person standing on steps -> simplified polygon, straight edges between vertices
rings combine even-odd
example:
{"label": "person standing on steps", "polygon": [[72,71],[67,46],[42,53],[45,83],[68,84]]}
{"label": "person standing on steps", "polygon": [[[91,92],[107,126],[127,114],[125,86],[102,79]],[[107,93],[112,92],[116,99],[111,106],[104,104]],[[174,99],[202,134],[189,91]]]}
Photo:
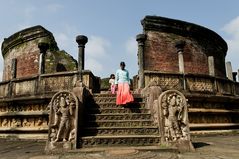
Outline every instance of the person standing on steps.
{"label": "person standing on steps", "polygon": [[115,84],[115,76],[116,75],[112,74],[111,73],[109,81],[110,85],[110,88],[111,94],[115,94],[116,90],[115,89],[116,85]]}
{"label": "person standing on steps", "polygon": [[117,70],[115,75],[116,75],[115,83],[117,91],[116,104],[118,105],[122,105],[122,106],[126,105],[126,104],[134,101],[134,99],[130,91],[130,82],[129,73],[125,68],[125,64],[126,63],[122,62],[120,64],[120,69]]}

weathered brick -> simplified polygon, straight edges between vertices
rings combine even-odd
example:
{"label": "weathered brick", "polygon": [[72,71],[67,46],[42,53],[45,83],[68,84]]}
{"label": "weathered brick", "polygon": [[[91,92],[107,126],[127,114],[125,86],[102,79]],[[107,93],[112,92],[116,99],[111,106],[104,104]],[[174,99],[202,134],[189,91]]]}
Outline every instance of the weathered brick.
{"label": "weathered brick", "polygon": [[215,76],[226,77],[225,72],[225,59],[227,48],[227,44],[219,35],[212,31],[208,29],[195,24],[185,22],[177,20],[154,16],[147,16],[143,19],[142,24],[144,28],[144,33],[146,34],[147,38],[145,42],[144,55],[144,69],[146,70],[164,72],[175,73],[179,73],[178,55],[177,50],[175,46],[176,42],[181,41],[185,41],[186,45],[185,44],[183,54],[184,62],[184,69],[186,74],[202,74],[209,75],[208,60],[208,56],[213,56],[215,63]]}

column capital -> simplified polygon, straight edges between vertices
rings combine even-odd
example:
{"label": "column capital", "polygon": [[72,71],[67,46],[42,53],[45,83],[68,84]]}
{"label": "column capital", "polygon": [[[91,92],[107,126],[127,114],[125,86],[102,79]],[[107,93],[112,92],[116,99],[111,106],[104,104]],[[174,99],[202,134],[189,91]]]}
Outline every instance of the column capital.
{"label": "column capital", "polygon": [[177,41],[175,42],[175,46],[177,50],[177,53],[182,52],[183,52],[184,48],[186,44],[186,42],[182,40]]}
{"label": "column capital", "polygon": [[144,43],[147,37],[146,34],[138,34],[136,37],[136,41],[137,41],[139,45],[144,45]]}
{"label": "column capital", "polygon": [[82,35],[78,35],[76,38],[76,42],[78,43],[78,47],[82,47],[83,46],[84,48],[85,44],[89,41],[88,40],[87,36]]}
{"label": "column capital", "polygon": [[40,48],[40,53],[46,53],[46,52],[49,48],[49,44],[45,42],[39,42],[38,45],[39,50]]}

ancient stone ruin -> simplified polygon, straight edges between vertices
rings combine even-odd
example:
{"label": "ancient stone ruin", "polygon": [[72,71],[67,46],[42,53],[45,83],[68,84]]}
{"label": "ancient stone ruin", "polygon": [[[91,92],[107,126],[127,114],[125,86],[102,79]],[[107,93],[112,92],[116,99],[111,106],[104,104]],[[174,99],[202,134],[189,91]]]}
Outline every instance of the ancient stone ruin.
{"label": "ancient stone ruin", "polygon": [[2,45],[2,53],[4,60],[3,80],[0,84],[0,137],[47,139],[46,151],[63,151],[84,148],[111,146],[155,146],[186,151],[194,149],[191,140],[190,134],[194,133],[230,131],[239,128],[238,110],[239,106],[239,84],[236,80],[236,73],[232,71],[230,62],[224,63],[227,50],[227,44],[218,34],[204,27],[187,22],[155,16],[146,16],[142,21],[143,33],[136,36],[138,44],[138,55],[139,73],[135,75],[132,82],[133,86],[132,90],[135,100],[126,109],[115,105],[115,96],[102,89],[101,78],[96,76],[89,70],[85,70],[84,66],[85,48],[88,41],[86,36],[80,35],[75,38],[78,45],[78,56],[77,60],[64,51],[59,50],[52,34],[41,26],[36,26],[22,30],[5,39]]}

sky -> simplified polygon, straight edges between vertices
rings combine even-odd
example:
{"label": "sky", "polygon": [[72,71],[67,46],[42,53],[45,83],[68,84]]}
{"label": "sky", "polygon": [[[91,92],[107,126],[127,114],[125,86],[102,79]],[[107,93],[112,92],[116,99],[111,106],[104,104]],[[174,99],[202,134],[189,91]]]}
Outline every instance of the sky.
{"label": "sky", "polygon": [[[0,43],[2,43],[3,39],[23,29],[37,25],[40,25],[52,32],[54,36],[59,48],[67,52],[77,59],[78,48],[75,39],[77,35],[86,35],[88,39],[85,52],[85,69],[91,70],[95,76],[107,77],[118,69],[120,61],[125,61],[126,67],[129,71],[131,76],[136,75],[138,70],[137,59],[137,44],[135,38],[137,34],[142,33],[143,29],[140,22],[146,15],[154,15],[177,19],[197,24],[208,28],[219,34],[227,43],[229,48],[227,54],[226,61],[231,61],[234,72],[239,69],[239,12],[238,8],[239,4],[239,0],[179,0],[96,0],[5,0],[0,0]],[[2,77],[3,65],[3,59],[0,55],[0,81]]]}

